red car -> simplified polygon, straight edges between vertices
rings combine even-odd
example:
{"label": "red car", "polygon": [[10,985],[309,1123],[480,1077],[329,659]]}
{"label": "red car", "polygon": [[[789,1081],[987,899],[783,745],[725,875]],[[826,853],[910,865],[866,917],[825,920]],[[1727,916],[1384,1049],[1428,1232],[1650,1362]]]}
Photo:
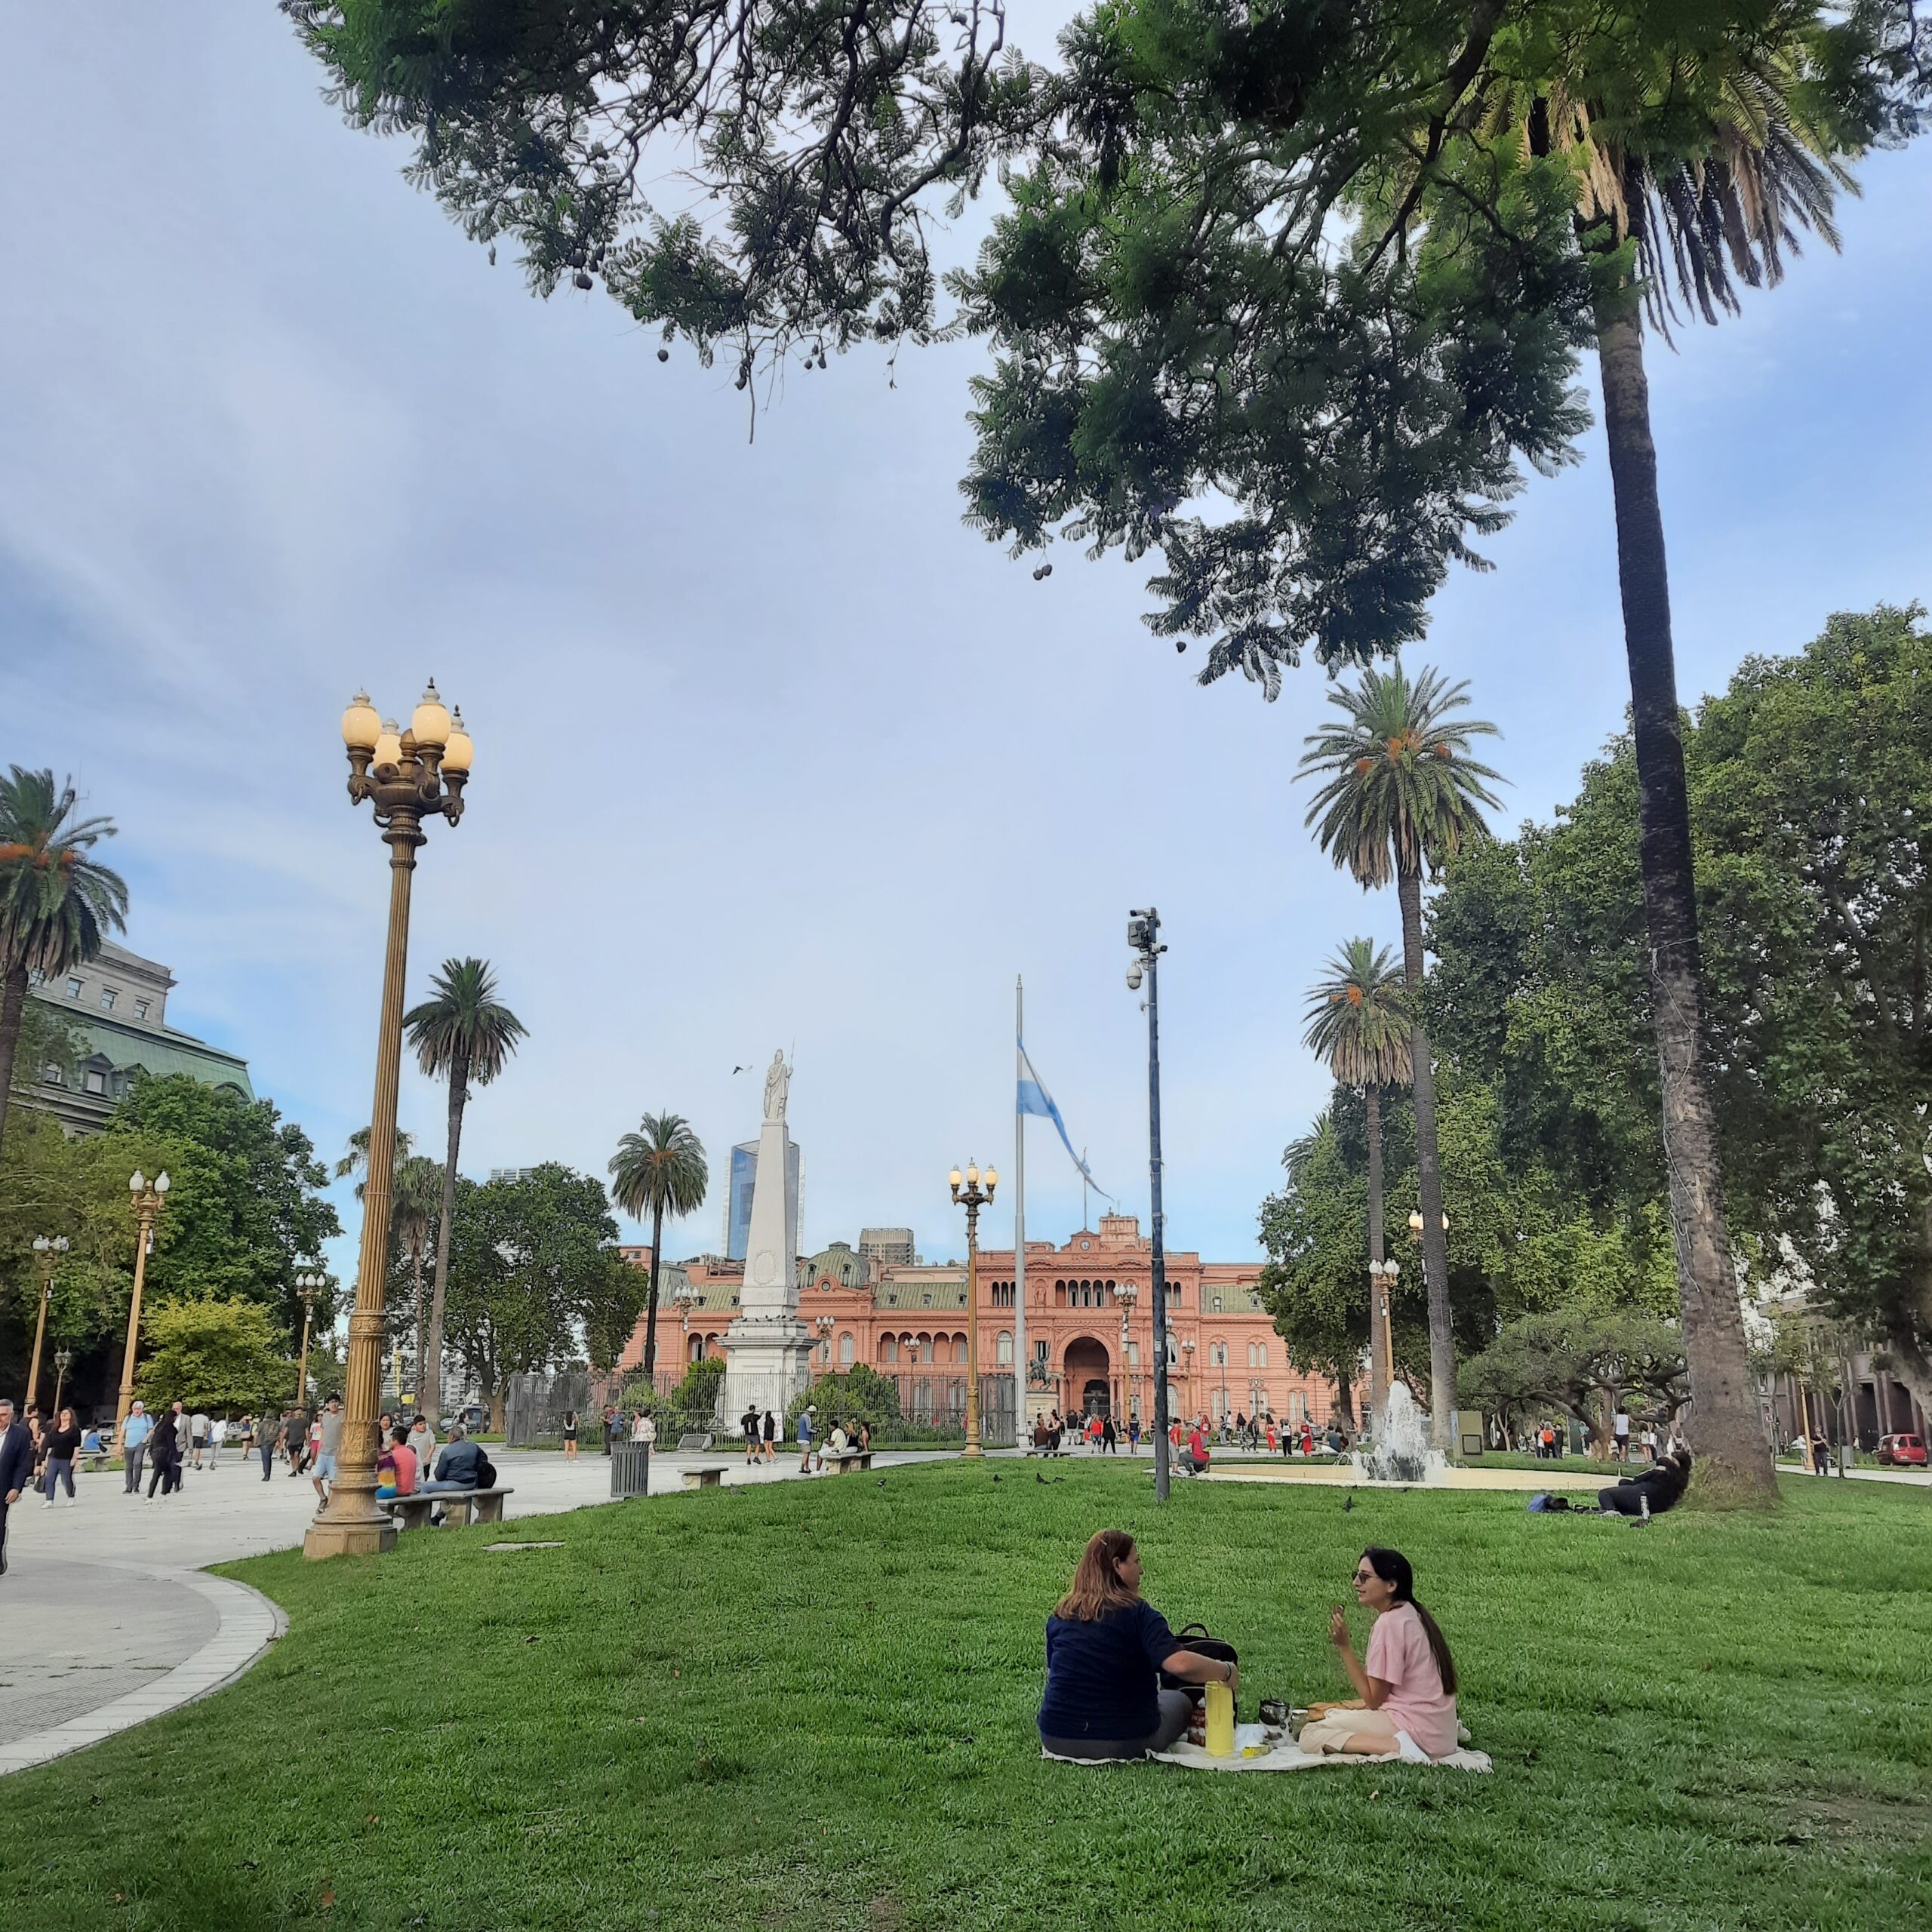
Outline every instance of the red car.
{"label": "red car", "polygon": [[1927,1466],[1928,1459],[1925,1439],[1918,1435],[1900,1433],[1882,1436],[1877,1447],[1876,1460],[1881,1466],[1922,1468]]}

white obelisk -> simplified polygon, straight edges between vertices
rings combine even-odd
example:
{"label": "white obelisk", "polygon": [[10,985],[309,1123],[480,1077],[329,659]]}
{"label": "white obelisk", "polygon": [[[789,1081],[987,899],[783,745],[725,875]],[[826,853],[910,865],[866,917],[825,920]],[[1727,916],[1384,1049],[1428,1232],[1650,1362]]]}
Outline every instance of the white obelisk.
{"label": "white obelisk", "polygon": [[781,1050],[775,1054],[765,1080],[764,1112],[754,1171],[752,1203],[739,1312],[723,1338],[727,1356],[724,1414],[735,1419],[752,1404],[782,1417],[792,1398],[810,1380],[811,1331],[798,1315],[795,1233],[788,1209],[788,1136],[786,1112],[791,1072]]}

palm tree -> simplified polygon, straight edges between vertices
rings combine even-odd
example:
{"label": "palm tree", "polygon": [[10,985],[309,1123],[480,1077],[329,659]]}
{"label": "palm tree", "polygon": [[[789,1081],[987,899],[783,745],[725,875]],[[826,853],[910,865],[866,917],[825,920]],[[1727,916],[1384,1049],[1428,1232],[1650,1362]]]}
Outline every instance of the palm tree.
{"label": "palm tree", "polygon": [[[366,1126],[354,1131],[347,1138],[346,1153],[337,1161],[333,1174],[337,1180],[353,1174],[364,1177],[358,1180],[353,1193],[358,1201],[364,1198],[366,1188],[366,1169],[372,1130]],[[413,1153],[413,1134],[398,1128],[395,1136],[395,1158],[398,1171]]]}
{"label": "palm tree", "polygon": [[463,1121],[470,1087],[488,1085],[500,1073],[528,1030],[509,1008],[497,1001],[492,971],[486,961],[474,958],[448,960],[432,980],[432,997],[406,1014],[404,1023],[422,1071],[431,1078],[447,1077],[448,1085],[447,1158],[443,1172],[429,1318],[422,1343],[421,1402],[424,1412],[433,1419],[440,1405],[440,1371],[451,1229]]}
{"label": "palm tree", "polygon": [[1306,816],[1323,851],[1367,890],[1395,881],[1401,918],[1424,1269],[1430,1333],[1432,1427],[1436,1447],[1453,1451],[1455,1364],[1447,1290],[1447,1266],[1431,1058],[1421,1000],[1423,969],[1421,893],[1424,869],[1435,874],[1463,848],[1487,835],[1478,808],[1497,802],[1485,783],[1499,775],[1470,756],[1470,740],[1496,732],[1493,724],[1451,717],[1467,705],[1466,683],[1448,687],[1434,669],[1424,669],[1412,683],[1398,665],[1388,672],[1367,669],[1355,687],[1335,686],[1329,697],[1343,716],[1307,739],[1300,774],[1326,776]]}
{"label": "palm tree", "polygon": [[71,781],[57,787],[51,770],[30,771],[15,764],[0,785],[0,1141],[3,1140],[15,1058],[29,985],[35,977],[55,977],[97,956],[109,931],[125,930],[128,890],[120,876],[90,856],[94,846],[116,832],[109,818],[75,819],[78,795]]}
{"label": "palm tree", "polygon": [[444,1194],[442,1166],[428,1157],[408,1155],[405,1147],[395,1168],[392,1199],[392,1224],[411,1268],[414,1287],[414,1337],[419,1401],[424,1369],[425,1317],[423,1269],[429,1240],[439,1217]]}
{"label": "palm tree", "polygon": [[[1380,1095],[1382,1089],[1410,1084],[1414,1052],[1407,989],[1389,949],[1364,937],[1349,940],[1327,964],[1327,977],[1310,989],[1303,1044],[1325,1060],[1337,1084],[1363,1089],[1365,1100],[1368,1162],[1368,1245],[1370,1261],[1378,1265],[1384,1260],[1383,1157]],[[1370,1412],[1380,1413],[1393,1364],[1385,1362],[1374,1318],[1374,1294],[1371,1291]]]}
{"label": "palm tree", "polygon": [[1630,243],[1635,259],[1624,274],[1600,276],[1596,343],[1613,492],[1640,803],[1640,854],[1650,950],[1652,1020],[1660,1072],[1662,1126],[1678,1261],[1678,1294],[1701,1491],[1749,1502],[1775,1497],[1775,1468],[1760,1424],[1728,1237],[1714,1104],[1703,1055],[1701,960],[1667,570],[1644,351],[1645,316],[1667,342],[1679,297],[1711,324],[1740,308],[1737,285],[1776,285],[1802,229],[1838,245],[1831,215],[1836,190],[1854,185],[1841,158],[1863,152],[1862,133],[1827,123],[1817,106],[1814,20],[1760,38],[1737,37],[1721,61],[1706,48],[1696,63],[1659,71],[1647,100],[1610,114],[1593,111],[1591,78],[1510,106],[1533,150],[1570,154],[1583,184],[1576,226],[1581,248],[1607,260]]}
{"label": "palm tree", "polygon": [[686,1217],[701,1206],[709,1184],[704,1149],[688,1121],[674,1112],[642,1115],[638,1131],[624,1134],[608,1166],[615,1201],[626,1212],[641,1223],[648,1211],[651,1231],[645,1344],[642,1367],[648,1386],[654,1373],[662,1226],[667,1210],[674,1218]]}

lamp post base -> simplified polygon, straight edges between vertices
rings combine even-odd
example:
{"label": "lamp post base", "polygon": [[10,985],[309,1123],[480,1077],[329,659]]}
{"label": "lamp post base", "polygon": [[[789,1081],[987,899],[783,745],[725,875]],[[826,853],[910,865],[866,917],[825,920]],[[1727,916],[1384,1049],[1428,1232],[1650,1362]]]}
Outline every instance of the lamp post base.
{"label": "lamp post base", "polygon": [[320,1517],[312,1522],[305,1537],[303,1546],[304,1557],[310,1560],[321,1560],[343,1555],[369,1555],[384,1553],[394,1548],[397,1532],[393,1520],[386,1515],[371,1520],[332,1520]]}
{"label": "lamp post base", "polygon": [[977,1442],[967,1444],[961,1452],[961,1459],[977,1459],[983,1457],[985,1452],[981,1444]]}

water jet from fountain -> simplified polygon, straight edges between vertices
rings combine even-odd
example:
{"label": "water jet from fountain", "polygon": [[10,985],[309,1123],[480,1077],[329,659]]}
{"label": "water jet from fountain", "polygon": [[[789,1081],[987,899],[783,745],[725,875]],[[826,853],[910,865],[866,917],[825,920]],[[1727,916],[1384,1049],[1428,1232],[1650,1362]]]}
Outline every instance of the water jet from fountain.
{"label": "water jet from fountain", "polygon": [[1431,1447],[1428,1415],[1419,1408],[1407,1384],[1398,1379],[1392,1385],[1377,1423],[1372,1447],[1355,1450],[1352,1459],[1366,1482],[1404,1485],[1441,1482],[1447,1458]]}

